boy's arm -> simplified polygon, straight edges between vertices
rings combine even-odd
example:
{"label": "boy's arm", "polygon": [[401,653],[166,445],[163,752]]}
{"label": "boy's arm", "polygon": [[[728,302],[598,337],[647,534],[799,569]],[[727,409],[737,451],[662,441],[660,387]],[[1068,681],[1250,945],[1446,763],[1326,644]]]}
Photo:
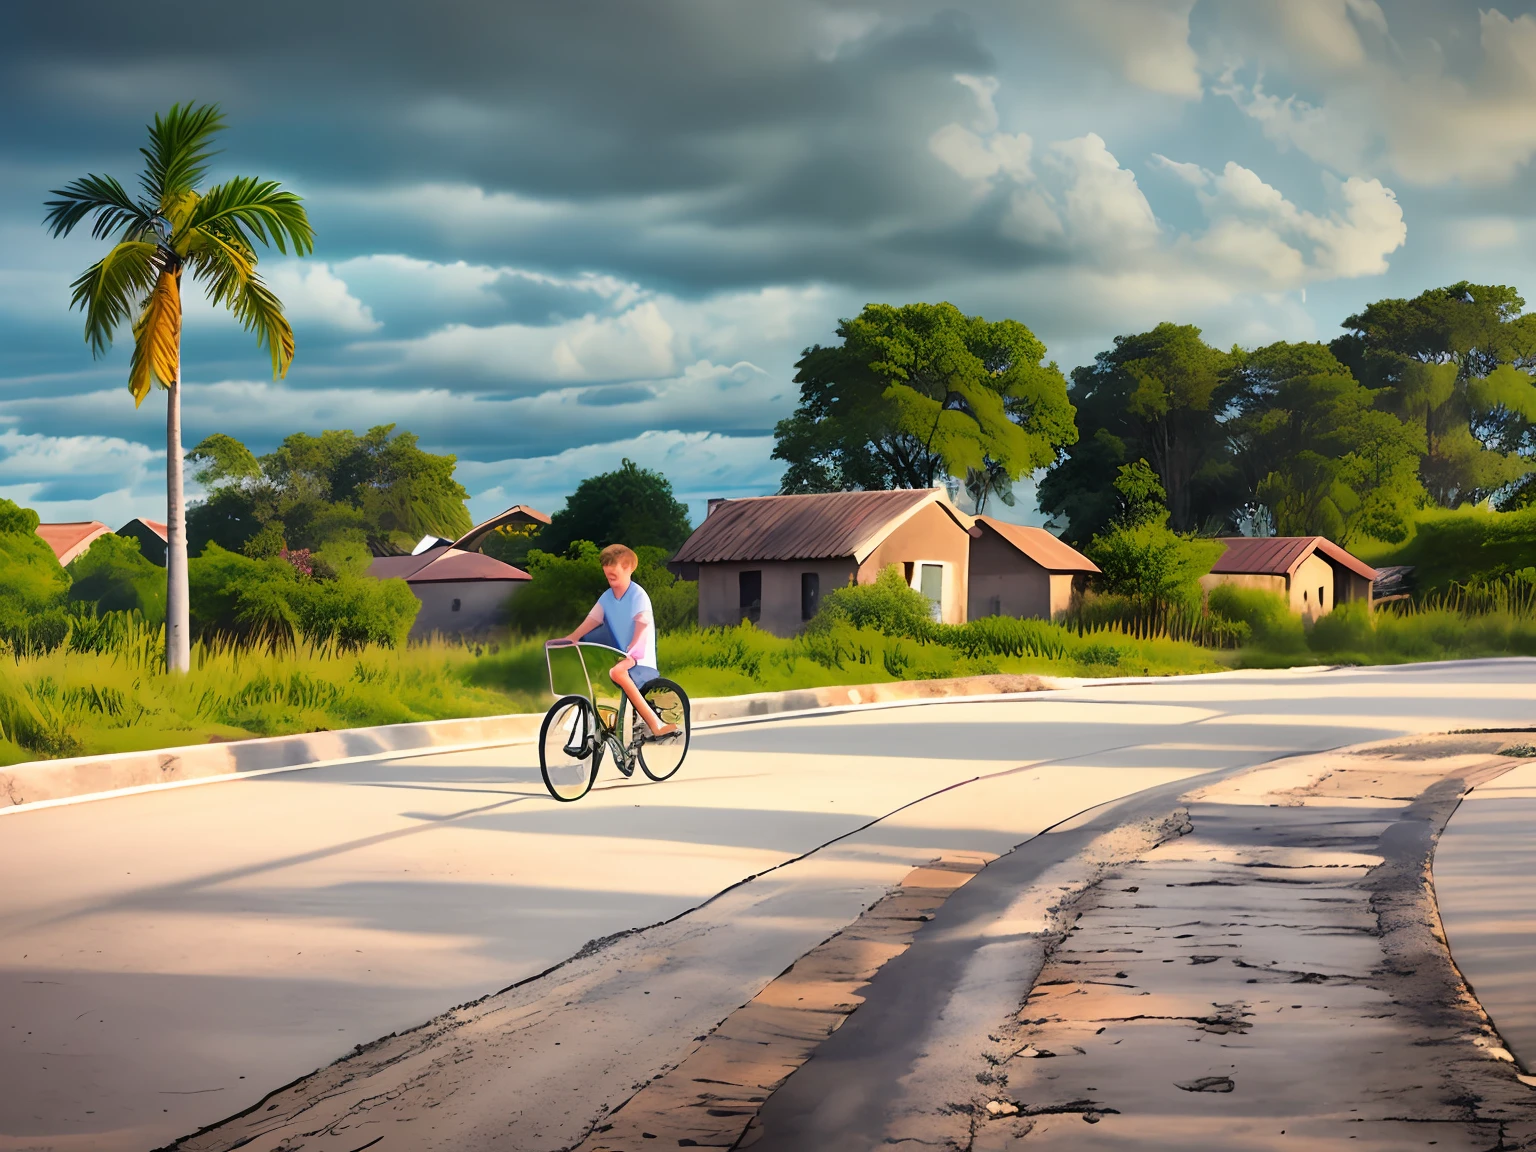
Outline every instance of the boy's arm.
{"label": "boy's arm", "polygon": [[635,630],[626,654],[638,664],[645,651],[645,637],[647,630],[652,627],[651,613],[647,611],[638,614],[635,618]]}
{"label": "boy's arm", "polygon": [[573,642],[578,641],[584,636],[603,623],[604,616],[601,604],[597,602],[582,623],[563,639]]}

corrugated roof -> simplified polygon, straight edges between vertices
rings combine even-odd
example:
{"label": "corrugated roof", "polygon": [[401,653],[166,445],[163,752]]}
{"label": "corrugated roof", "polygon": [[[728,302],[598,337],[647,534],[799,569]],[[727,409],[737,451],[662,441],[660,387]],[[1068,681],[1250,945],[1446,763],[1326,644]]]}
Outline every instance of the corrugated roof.
{"label": "corrugated roof", "polygon": [[969,519],[951,504],[943,489],[846,492],[742,498],[719,502],[673,558],[674,563],[698,563],[770,560],[802,560],[852,557],[861,562],[897,527],[926,504],[938,502],[962,528],[969,528]]}
{"label": "corrugated roof", "polygon": [[520,569],[479,553],[467,552],[451,547],[438,547],[414,556],[376,557],[369,566],[368,574],[376,578],[401,578],[412,584],[423,583],[489,581],[524,581],[532,579],[529,574]]}
{"label": "corrugated roof", "polygon": [[1298,537],[1239,537],[1221,539],[1228,548],[1211,569],[1213,574],[1250,574],[1289,575],[1314,551],[1369,580],[1376,579],[1377,571],[1325,537],[1317,536]]}
{"label": "corrugated roof", "polygon": [[453,546],[462,550],[474,550],[484,536],[501,527],[513,524],[550,524],[551,516],[525,505],[514,505],[501,513],[475,526],[470,532],[453,542]]}
{"label": "corrugated roof", "polygon": [[48,544],[55,554],[61,566],[66,566],[89,548],[90,544],[100,536],[112,532],[107,525],[98,521],[79,522],[39,523],[35,533]]}
{"label": "corrugated roof", "polygon": [[1011,524],[986,516],[977,517],[977,523],[992,530],[1033,561],[1049,571],[1099,573],[1100,569],[1083,554],[1042,528]]}

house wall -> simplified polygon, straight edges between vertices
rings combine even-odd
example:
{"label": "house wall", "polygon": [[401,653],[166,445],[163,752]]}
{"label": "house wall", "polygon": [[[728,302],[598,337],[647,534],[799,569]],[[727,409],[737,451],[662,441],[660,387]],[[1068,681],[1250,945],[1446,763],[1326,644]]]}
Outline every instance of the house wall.
{"label": "house wall", "polygon": [[1371,586],[1368,580],[1314,552],[1303,561],[1289,580],[1285,576],[1253,574],[1211,574],[1201,578],[1200,583],[1207,592],[1217,584],[1226,583],[1242,587],[1257,588],[1279,594],[1285,599],[1291,611],[1310,621],[1331,612],[1337,604],[1358,601],[1370,602]]}
{"label": "house wall", "polygon": [[734,626],[742,620],[739,576],[744,571],[762,572],[762,607],[757,626],[779,636],[792,636],[800,631],[804,623],[801,614],[801,575],[811,571],[819,575],[821,597],[852,582],[857,571],[852,557],[832,560],[720,562],[698,564],[699,600],[699,622],[701,627]]}
{"label": "house wall", "polygon": [[[969,548],[969,573],[968,620],[995,615],[1048,618],[1053,614],[1057,591],[1054,586],[1057,578],[990,529],[983,527],[981,536],[972,539]],[[1067,598],[1070,602],[1071,577],[1067,575]]]}
{"label": "house wall", "polygon": [[858,583],[873,583],[882,569],[889,565],[915,565],[909,581],[916,587],[918,579],[916,565],[923,562],[939,562],[944,568],[941,594],[942,620],[947,623],[964,623],[967,618],[969,590],[969,561],[972,538],[942,507],[931,503],[922,508],[899,527],[858,567]]}
{"label": "house wall", "polygon": [[[435,632],[447,636],[476,636],[486,634],[505,622],[504,616],[507,602],[526,581],[492,580],[412,583],[409,587],[423,605],[409,634],[411,639],[424,639]],[[459,601],[459,610],[453,610],[454,600]]]}

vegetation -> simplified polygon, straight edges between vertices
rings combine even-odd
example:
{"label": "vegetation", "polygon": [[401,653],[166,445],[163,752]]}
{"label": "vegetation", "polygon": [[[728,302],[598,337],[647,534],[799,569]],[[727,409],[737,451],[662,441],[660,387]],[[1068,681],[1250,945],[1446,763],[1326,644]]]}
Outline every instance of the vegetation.
{"label": "vegetation", "polygon": [[984,485],[989,472],[1011,480],[1052,463],[1059,448],[1077,439],[1062,373],[1054,363],[1044,364],[1045,347],[1028,328],[1014,320],[991,322],[964,315],[951,304],[871,305],[855,319],[842,321],[837,330],[841,345],[809,348],[796,366],[801,400],[793,415],[777,424],[774,457],[788,463],[781,490],[786,493],[932,486],[947,475]]}
{"label": "vegetation", "polygon": [[134,341],[127,384],[137,407],[156,384],[168,391],[166,664],[174,672],[190,668],[190,637],[181,426],[181,338],[183,273],[190,271],[215,307],[228,308],[270,353],[274,378],[285,375],[294,354],[294,337],[280,302],[257,275],[257,244],[303,255],[313,249],[313,233],[300,199],[274,181],[240,176],[200,191],[223,118],[217,106],[175,105],[150,126],[145,169],[139,180],[143,195],[135,200],[112,176],[86,175],[53,192],[45,222],[55,237],[66,235],[89,217],[94,238],[118,237],[110,252],[73,282],[72,306],[86,312],[85,335],[95,355],[106,353],[118,328],[130,325]]}
{"label": "vegetation", "polygon": [[259,458],[234,437],[218,433],[205,438],[187,456],[198,468],[195,477],[209,491],[205,500],[193,506],[188,515],[189,547],[195,556],[210,543],[254,557],[275,556],[285,548],[309,550],[334,567],[338,557],[409,551],[428,534],[455,539],[473,527],[465,503],[468,493],[455,478],[456,457],[422,451],[414,434],[383,424],[360,436],[350,430],[327,430],[316,436],[298,432],[287,437],[276,451]]}
{"label": "vegetation", "polygon": [[[577,540],[561,556],[535,549],[528,554],[526,565],[533,581],[515,596],[510,607],[510,624],[515,631],[528,636],[545,637],[567,633],[582,621],[608,586],[599,561],[600,547],[592,541]],[[670,554],[667,549],[642,544],[635,549],[640,562],[633,577],[651,598],[659,629],[665,631],[690,627],[697,621],[698,591],[695,582],[680,581],[664,566]]]}
{"label": "vegetation", "polygon": [[669,555],[679,549],[691,532],[687,506],[675,499],[670,482],[658,472],[640,468],[626,457],[617,470],[584,479],[536,538],[537,546],[551,553],[561,553],[578,541],[592,541],[601,547],[620,542],[634,548],[653,545]]}

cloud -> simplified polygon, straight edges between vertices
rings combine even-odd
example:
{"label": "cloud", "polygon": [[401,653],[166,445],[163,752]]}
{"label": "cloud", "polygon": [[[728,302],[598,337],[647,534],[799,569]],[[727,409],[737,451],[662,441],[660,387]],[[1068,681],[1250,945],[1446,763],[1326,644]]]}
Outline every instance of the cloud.
{"label": "cloud", "polygon": [[1119,65],[1127,81],[1149,91],[1197,101],[1204,92],[1196,54],[1190,45],[1190,15],[1196,0],[1074,0],[1064,7],[1088,39]]}
{"label": "cloud", "polygon": [[1229,161],[1220,173],[1154,153],[1152,164],[1173,174],[1193,193],[1206,221],[1204,230],[1177,234],[1159,221],[1132,171],[1123,166],[1095,132],[1049,145],[1038,176],[1026,166],[1012,169],[982,163],[1005,133],[977,134],[954,122],[943,131],[947,142],[966,140],[964,147],[933,152],[980,195],[1008,193],[1008,207],[998,228],[1021,242],[1055,249],[1063,260],[1134,278],[1147,268],[1158,268],[1176,282],[1175,267],[1181,264],[1187,280],[1223,286],[1228,296],[1245,291],[1286,291],[1317,281],[1373,275],[1387,270],[1387,256],[1405,243],[1406,225],[1396,195],[1378,180],[1354,176],[1335,186],[1336,207],[1324,215],[1301,209],[1250,169]]}
{"label": "cloud", "polygon": [[[1221,51],[1241,53],[1242,65],[1229,64],[1215,91],[1228,97],[1272,139],[1340,172],[1388,167],[1410,183],[1436,187],[1456,180],[1472,184],[1506,184],[1536,156],[1536,17],[1525,13],[1512,18],[1494,8],[1478,11],[1477,45],[1451,54],[1440,47],[1442,41],[1456,42],[1459,20],[1407,45],[1390,34],[1382,8],[1365,0],[1274,0],[1270,4],[1230,8]],[[1293,92],[1282,97],[1266,89],[1282,81],[1235,78],[1243,66],[1263,67],[1279,64],[1281,76],[1301,77],[1320,93],[1310,101]],[[1471,10],[1457,10],[1463,20]]]}
{"label": "cloud", "polygon": [[[350,293],[347,283],[335,273],[327,262],[289,259],[265,262],[257,268],[262,278],[283,303],[284,313],[296,329],[311,326],[348,334],[371,333],[382,327],[365,304]],[[184,312],[194,327],[205,327],[211,324],[238,327],[240,323],[227,308],[215,308],[207,299],[202,284],[188,278],[183,289]]]}
{"label": "cloud", "polygon": [[491,516],[514,503],[526,503],[548,512],[557,511],[580,478],[615,469],[625,457],[670,479],[675,495],[689,505],[693,522],[701,521],[708,498],[753,495],[775,490],[782,475],[784,463],[771,460],[772,436],[743,437],[702,432],[648,431],[631,438],[573,448],[554,455],[470,463],[460,467],[460,477],[479,490],[470,507],[476,519]]}
{"label": "cloud", "polygon": [[162,516],[165,505],[164,452],[117,437],[88,435],[50,436],[8,428],[0,432],[0,496],[35,509],[45,521],[100,519],[115,528],[137,515]]}

